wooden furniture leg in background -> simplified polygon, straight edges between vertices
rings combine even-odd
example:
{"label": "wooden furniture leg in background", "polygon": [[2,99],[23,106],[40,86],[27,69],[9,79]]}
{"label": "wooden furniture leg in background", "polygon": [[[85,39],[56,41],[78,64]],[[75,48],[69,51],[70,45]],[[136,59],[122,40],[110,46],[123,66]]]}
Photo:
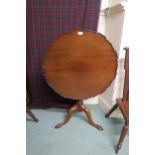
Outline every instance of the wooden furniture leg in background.
{"label": "wooden furniture leg in background", "polygon": [[114,110],[115,112],[115,110],[118,106],[118,104],[115,104],[112,108],[105,116],[107,119]]}
{"label": "wooden furniture leg in background", "polygon": [[34,115],[29,107],[31,103],[32,99],[32,96],[30,84],[27,72],[27,69],[26,72],[26,113],[30,115],[36,123],[37,121],[38,123],[38,120]]}
{"label": "wooden furniture leg in background", "polygon": [[56,125],[55,128],[60,128],[66,124],[67,122],[68,124],[68,122],[71,118],[73,113],[76,112],[82,112],[83,111],[86,115],[90,124],[99,130],[103,130],[102,126],[95,123],[92,118],[90,110],[89,111],[88,107],[85,106],[82,101],[78,101],[77,104],[76,104],[72,107],[70,108],[66,117],[64,121],[63,122]]}
{"label": "wooden furniture leg in background", "polygon": [[126,119],[125,124],[122,129],[120,137],[117,145],[116,144],[115,152],[118,153],[119,149],[121,149],[122,144],[125,137],[127,130],[128,132],[129,121],[127,120]]}
{"label": "wooden furniture leg in background", "polygon": [[111,113],[115,110],[118,106],[124,118],[125,122],[125,124],[122,129],[120,137],[118,143],[115,148],[115,152],[118,153],[118,152],[121,147],[125,136],[128,129],[129,123],[129,47],[128,49],[127,47],[123,49],[126,51],[125,60],[124,66],[125,72],[124,86],[123,91],[123,97],[119,99],[117,99],[116,103],[112,108],[105,116],[105,117],[109,117]]}
{"label": "wooden furniture leg in background", "polygon": [[36,123],[37,121],[38,123],[38,120],[34,115],[29,107],[26,107],[26,113],[30,115]]}

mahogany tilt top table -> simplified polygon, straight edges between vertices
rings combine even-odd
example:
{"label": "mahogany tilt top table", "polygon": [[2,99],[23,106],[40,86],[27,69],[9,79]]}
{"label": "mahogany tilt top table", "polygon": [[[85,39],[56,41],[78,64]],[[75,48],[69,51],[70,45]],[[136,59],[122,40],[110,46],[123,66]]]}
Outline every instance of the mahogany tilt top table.
{"label": "mahogany tilt top table", "polygon": [[111,43],[101,34],[84,30],[76,30],[64,34],[53,41],[50,45],[44,59],[43,65],[43,69],[45,77],[49,86],[62,96],[65,97],[80,100],[75,106],[70,109],[68,114],[64,122],[57,125],[56,127],[60,127],[68,122],[73,112],[78,111],[84,111],[87,115],[90,123],[98,129],[102,129],[102,127],[93,122],[92,117],[91,119],[90,111],[83,105],[82,100],[91,97],[95,96],[102,92],[110,85],[116,74],[117,64],[117,55],[113,48]]}

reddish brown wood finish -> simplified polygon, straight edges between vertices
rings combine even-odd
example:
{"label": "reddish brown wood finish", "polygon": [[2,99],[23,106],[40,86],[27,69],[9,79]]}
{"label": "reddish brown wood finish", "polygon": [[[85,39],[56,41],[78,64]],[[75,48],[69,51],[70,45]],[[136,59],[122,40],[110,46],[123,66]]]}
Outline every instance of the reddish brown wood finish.
{"label": "reddish brown wood finish", "polygon": [[124,126],[123,126],[119,140],[117,146],[116,144],[115,152],[118,153],[118,152],[121,147],[127,131],[128,130],[129,122],[129,47],[128,49],[127,47],[123,49],[126,51],[125,60],[124,66],[125,72],[125,78],[124,82],[123,97],[121,99],[117,99],[117,103],[112,107],[112,109],[104,116],[109,117],[112,112],[113,112],[118,106],[124,118],[125,122]]}
{"label": "reddish brown wood finish", "polygon": [[[76,30],[65,34],[60,37],[56,39],[51,43],[49,47],[43,63],[43,68],[46,79],[49,85],[58,93],[64,97],[82,100],[96,95],[104,91],[110,84],[115,77],[116,73],[117,65],[117,56],[112,46],[106,39],[104,36],[93,32]],[[83,35],[78,35],[78,32],[83,32]]]}
{"label": "reddish brown wood finish", "polygon": [[96,124],[93,120],[92,115],[91,117],[91,113],[88,107],[85,106],[82,101],[78,101],[77,104],[76,104],[71,108],[70,109],[68,112],[68,113],[64,121],[63,122],[56,125],[55,128],[60,128],[66,124],[67,122],[68,124],[68,122],[71,118],[74,112],[84,112],[86,115],[90,124],[99,130],[103,130],[102,126],[98,124]]}

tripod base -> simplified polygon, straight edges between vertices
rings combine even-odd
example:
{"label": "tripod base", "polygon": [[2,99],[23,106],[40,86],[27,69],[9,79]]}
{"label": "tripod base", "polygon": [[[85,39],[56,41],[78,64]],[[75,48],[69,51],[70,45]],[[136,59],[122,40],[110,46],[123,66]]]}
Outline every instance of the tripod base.
{"label": "tripod base", "polygon": [[103,130],[102,126],[95,123],[92,118],[90,110],[89,111],[88,107],[85,106],[82,101],[78,101],[77,104],[76,104],[72,107],[70,108],[66,117],[64,121],[65,122],[60,123],[55,126],[55,128],[60,128],[66,124],[67,123],[68,123],[71,118],[73,113],[76,112],[84,112],[86,115],[90,124],[99,130]]}

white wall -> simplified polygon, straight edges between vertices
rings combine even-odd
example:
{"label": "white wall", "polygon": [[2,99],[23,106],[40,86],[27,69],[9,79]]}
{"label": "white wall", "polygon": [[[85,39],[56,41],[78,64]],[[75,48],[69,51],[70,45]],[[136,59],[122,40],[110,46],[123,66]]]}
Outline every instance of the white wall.
{"label": "white wall", "polygon": [[[119,57],[121,42],[122,32],[124,20],[124,16],[125,12],[123,5],[117,4],[117,3],[121,1],[123,0],[120,0],[114,1],[111,0],[107,1],[103,0],[102,7],[101,5],[101,10],[99,20],[98,28],[98,32],[106,36],[109,41],[111,42]],[[95,97],[85,100],[84,101],[85,104],[95,104],[99,103],[103,110],[106,112],[112,107],[115,102],[117,97],[119,96],[120,97],[122,93],[122,88],[121,90],[123,78],[123,71],[122,67],[123,65],[123,61],[122,59],[118,59],[118,63],[119,69],[118,67],[117,74],[116,79],[115,79],[107,90],[103,93]],[[118,114],[113,113],[115,114],[112,116],[120,116],[119,112],[115,112]],[[106,7],[111,6],[113,7],[108,8]]]}
{"label": "white wall", "polygon": [[[98,31],[106,36],[106,37],[112,44],[114,48],[117,53],[119,59],[119,56],[121,42],[122,32],[124,20],[124,16],[125,12],[123,5],[119,4],[118,5],[105,9],[104,10],[100,16]],[[122,68],[121,70],[122,65],[122,61],[118,59],[118,66],[116,78],[113,81],[111,85],[107,88],[105,92],[100,95],[99,96],[99,104],[101,107],[105,112],[109,111],[112,106],[116,103],[116,99],[120,93],[120,88],[122,76]],[[111,116],[116,116],[116,115],[120,117],[120,115],[118,111]],[[103,22],[104,20],[104,32],[100,23]]]}

